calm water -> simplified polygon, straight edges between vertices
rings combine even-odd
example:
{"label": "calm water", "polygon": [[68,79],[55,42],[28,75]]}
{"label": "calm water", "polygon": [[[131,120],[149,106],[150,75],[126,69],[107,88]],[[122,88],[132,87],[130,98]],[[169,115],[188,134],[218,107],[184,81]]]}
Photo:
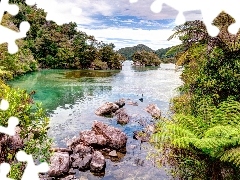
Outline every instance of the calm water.
{"label": "calm water", "polygon": [[[131,66],[131,61],[125,61],[122,71],[115,71],[69,70],[43,70],[39,72],[28,74],[9,82],[10,85],[24,89],[30,92],[33,90],[37,92],[34,96],[35,102],[42,102],[49,115],[51,120],[50,125],[49,136],[53,138],[56,146],[65,147],[65,140],[79,134],[80,131],[90,129],[95,119],[122,129],[129,137],[127,145],[127,153],[116,162],[107,159],[107,164],[104,177],[99,177],[95,176],[89,172],[78,172],[77,176],[82,178],[91,180],[98,179],[120,180],[125,179],[170,179],[163,169],[157,169],[150,161],[146,160],[147,153],[150,147],[147,143],[142,143],[132,139],[133,131],[143,128],[138,122],[153,122],[149,114],[143,111],[149,103],[156,103],[165,116],[168,110],[170,98],[176,95],[176,89],[181,83],[179,76],[181,72],[174,71],[175,65],[171,64],[162,64],[161,67],[149,68],[135,68]],[[124,126],[118,125],[115,118],[111,118],[97,117],[94,113],[97,108],[105,102],[110,101],[115,101],[123,97],[127,102],[132,101],[138,103],[138,106],[126,105],[125,107],[131,118],[130,123]],[[142,97],[143,93],[143,103],[138,99]]]}

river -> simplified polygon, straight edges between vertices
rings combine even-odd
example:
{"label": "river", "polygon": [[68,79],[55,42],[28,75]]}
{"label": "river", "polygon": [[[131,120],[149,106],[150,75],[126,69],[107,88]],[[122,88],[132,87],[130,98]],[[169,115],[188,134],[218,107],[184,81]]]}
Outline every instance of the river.
{"label": "river", "polygon": [[[86,179],[90,180],[101,179],[107,180],[138,179],[140,180],[145,179],[169,179],[167,172],[162,168],[155,167],[152,161],[145,159],[151,147],[148,143],[142,143],[132,138],[134,131],[143,128],[139,123],[139,119],[143,122],[153,122],[149,114],[144,110],[148,104],[152,103],[156,104],[162,111],[163,116],[168,116],[169,100],[177,94],[176,88],[180,86],[182,82],[179,77],[181,73],[180,71],[175,71],[175,64],[163,64],[159,67],[135,67],[131,66],[132,61],[125,61],[123,64],[123,69],[119,71],[73,70],[43,70],[25,75],[17,78],[9,82],[10,86],[26,89],[29,93],[33,90],[36,92],[33,97],[35,102],[42,102],[43,106],[47,111],[50,118],[50,127],[48,135],[54,139],[54,145],[60,147],[66,147],[66,140],[78,134],[82,130],[91,129],[94,119],[119,128],[128,135],[127,149],[127,153],[116,161],[106,159],[107,163],[104,176],[100,177],[96,176],[89,172],[77,172],[77,177],[83,180]],[[116,123],[116,119],[96,116],[94,112],[99,106],[108,101],[115,101],[121,98],[130,101],[137,102],[138,106],[128,105],[124,106],[132,119],[129,124],[122,126]],[[143,101],[138,100],[143,96]]]}

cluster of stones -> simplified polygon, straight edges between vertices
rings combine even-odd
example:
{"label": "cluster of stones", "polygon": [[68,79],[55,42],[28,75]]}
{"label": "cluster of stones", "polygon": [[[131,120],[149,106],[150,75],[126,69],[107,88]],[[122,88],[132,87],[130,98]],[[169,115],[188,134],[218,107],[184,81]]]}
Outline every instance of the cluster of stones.
{"label": "cluster of stones", "polygon": [[54,149],[54,153],[50,160],[50,169],[48,172],[48,177],[61,177],[66,176],[61,179],[73,179],[74,169],[79,169],[77,170],[84,171],[89,170],[94,173],[100,173],[104,171],[106,164],[105,158],[102,151],[107,151],[110,156],[117,156],[117,151],[121,152],[126,151],[127,135],[119,129],[105,124],[96,120],[93,125],[91,130],[88,130],[80,132],[79,137],[74,137],[69,141],[67,143],[68,148],[58,148]]}
{"label": "cluster of stones", "polygon": [[[46,175],[41,177],[42,180],[47,179],[56,178],[64,180],[71,180],[76,179],[75,175],[75,169],[82,171],[90,170],[93,173],[100,173],[104,172],[106,165],[106,155],[113,157],[118,157],[118,153],[126,153],[126,148],[127,138],[126,134],[119,129],[105,124],[102,122],[96,121],[95,120],[91,130],[86,130],[80,132],[78,137],[74,137],[67,142],[67,148],[53,148],[54,153],[50,160],[50,169]],[[124,108],[125,104],[125,99],[121,99],[115,102],[107,102],[105,103],[95,111],[95,114],[99,116],[116,116],[117,122],[123,125],[129,123],[129,117]],[[134,131],[133,138],[142,141],[140,142],[149,141],[150,136],[148,132],[153,132],[154,130],[152,126],[147,127],[147,132],[143,131],[135,132]],[[161,112],[159,108],[154,104],[150,104],[145,110],[152,115],[156,119],[160,118]]]}

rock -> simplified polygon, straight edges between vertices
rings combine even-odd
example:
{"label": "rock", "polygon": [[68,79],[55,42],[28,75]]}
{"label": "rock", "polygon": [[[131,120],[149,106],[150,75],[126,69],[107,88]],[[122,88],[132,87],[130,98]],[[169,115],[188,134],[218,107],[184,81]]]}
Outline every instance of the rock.
{"label": "rock", "polygon": [[73,154],[70,156],[71,166],[74,168],[79,168],[79,170],[86,170],[90,168],[90,164],[92,157],[92,155],[91,154],[87,154],[82,157],[81,158],[80,154]]}
{"label": "rock", "polygon": [[78,153],[81,155],[79,156],[84,156],[86,154],[91,154],[92,152],[92,148],[88,146],[83,145],[85,144],[79,143],[81,144],[77,144],[77,145],[72,147],[73,153]]}
{"label": "rock", "polygon": [[127,113],[126,113],[124,108],[119,109],[116,113],[115,113],[117,117],[117,122],[120,124],[127,124],[129,121],[129,117]]}
{"label": "rock", "polygon": [[69,171],[70,161],[69,154],[65,152],[55,152],[54,154],[53,152],[53,156],[50,159],[50,170],[48,171],[48,175],[53,177],[57,177],[62,175],[68,172]]}
{"label": "rock", "polygon": [[137,102],[129,101],[127,104],[129,105],[138,106],[138,103]]}
{"label": "rock", "polygon": [[160,118],[161,116],[161,112],[159,108],[158,108],[156,104],[149,104],[145,110],[149,113],[150,113],[152,117],[156,118]]}
{"label": "rock", "polygon": [[77,178],[73,175],[69,175],[67,176],[59,179],[62,180],[77,180]]}
{"label": "rock", "polygon": [[123,108],[121,107],[125,106],[125,100],[123,99],[119,99],[118,101],[114,102],[115,104],[119,106],[119,108]]}
{"label": "rock", "polygon": [[105,124],[101,122],[95,121],[94,122],[92,129],[92,130],[96,132],[96,134],[100,134],[104,136],[105,139],[106,137],[107,142],[107,146],[110,148],[116,149],[117,150],[126,146],[127,141],[127,137],[125,133],[124,133],[119,129]]}
{"label": "rock", "polygon": [[109,152],[109,156],[116,157],[118,156],[116,150],[112,150],[114,151]]}
{"label": "rock", "polygon": [[105,159],[101,152],[99,151],[95,151],[93,154],[92,159],[90,165],[90,170],[93,172],[102,172],[104,170],[106,163]]}
{"label": "rock", "polygon": [[90,167],[90,163],[92,159],[92,155],[91,154],[87,154],[86,157],[85,155],[79,165],[79,170],[83,170],[91,168]]}
{"label": "rock", "polygon": [[85,131],[80,132],[80,141],[87,146],[105,146],[106,144],[106,140],[103,135],[97,135],[96,136],[95,131],[87,130]]}
{"label": "rock", "polygon": [[107,102],[104,104],[95,111],[95,114],[99,116],[110,115],[113,113],[115,113],[119,108],[120,107],[116,104],[112,102]]}
{"label": "rock", "polygon": [[145,131],[136,131],[134,132],[133,133],[133,138],[141,141],[142,142],[148,142],[150,139],[150,135],[149,134],[144,132]]}
{"label": "rock", "polygon": [[146,130],[148,132],[152,133],[156,130],[155,129],[154,125],[147,125]]}
{"label": "rock", "polygon": [[81,161],[82,161],[82,157],[81,159],[80,154],[77,153],[75,154],[70,155],[70,161],[71,167],[76,168],[78,168]]}
{"label": "rock", "polygon": [[72,147],[77,145],[75,144],[79,144],[80,140],[80,138],[75,136],[74,137],[68,140],[66,144],[67,144],[67,146],[71,148]]}
{"label": "rock", "polygon": [[21,137],[20,136],[21,129],[18,127],[16,127],[15,130],[15,135],[9,137],[8,146],[11,150],[16,150],[22,148],[24,144],[23,145],[23,141]]}
{"label": "rock", "polygon": [[72,153],[72,150],[68,148],[62,148],[56,147],[58,148],[52,148],[51,150],[54,152],[65,152]]}
{"label": "rock", "polygon": [[69,174],[71,175],[76,174],[75,170],[72,168],[71,168],[68,173]]}

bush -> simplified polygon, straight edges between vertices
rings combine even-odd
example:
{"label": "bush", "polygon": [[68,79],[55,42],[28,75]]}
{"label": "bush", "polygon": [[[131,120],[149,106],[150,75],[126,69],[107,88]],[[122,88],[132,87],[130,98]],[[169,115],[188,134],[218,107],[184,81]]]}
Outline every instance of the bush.
{"label": "bush", "polygon": [[[23,140],[23,146],[20,150],[24,150],[27,154],[31,154],[36,162],[41,162],[45,161],[48,162],[51,155],[50,148],[51,148],[52,140],[47,136],[47,132],[49,123],[49,119],[46,115],[45,111],[42,109],[40,104],[33,105],[32,97],[24,91],[19,89],[14,89],[9,87],[2,83],[1,82],[0,93],[0,97],[8,101],[10,105],[7,111],[0,111],[0,122],[1,126],[7,126],[8,120],[11,116],[16,116],[19,120],[20,136]],[[10,163],[12,166],[10,174],[10,177],[16,179],[20,179],[19,173],[21,174],[25,166],[21,163],[16,163],[15,155],[18,150],[12,151],[8,151],[10,147],[7,143],[5,151],[1,151],[1,159],[5,162]],[[3,134],[1,134],[1,138],[3,138]]]}

